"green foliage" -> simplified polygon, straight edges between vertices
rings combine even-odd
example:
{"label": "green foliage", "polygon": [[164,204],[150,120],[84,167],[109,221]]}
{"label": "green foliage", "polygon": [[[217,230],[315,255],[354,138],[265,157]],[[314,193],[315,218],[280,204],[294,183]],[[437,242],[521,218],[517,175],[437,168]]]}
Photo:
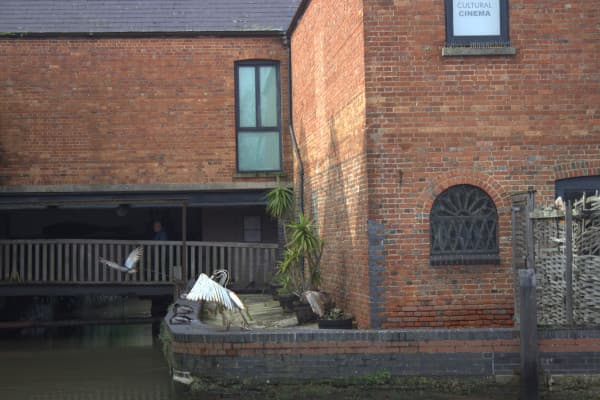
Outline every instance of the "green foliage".
{"label": "green foliage", "polygon": [[320,284],[320,264],[324,243],[318,235],[312,222],[300,212],[297,222],[288,224],[290,239],[287,245],[287,250],[292,249],[295,255],[304,258],[308,267],[308,274],[309,276],[308,285],[302,289],[317,289]]}
{"label": "green foliage", "polygon": [[392,379],[392,376],[389,370],[383,369],[377,371],[370,375],[363,377],[365,384],[370,385],[381,385],[389,383]]}
{"label": "green foliage", "polygon": [[290,216],[294,207],[294,193],[292,188],[280,185],[271,190],[266,194],[267,202],[266,210],[272,217],[285,220]]}
{"label": "green foliage", "polygon": [[348,317],[349,316],[345,314],[342,309],[335,307],[330,310],[324,315],[323,319],[330,320],[336,320],[343,319]]}
{"label": "green foliage", "polygon": [[[299,213],[293,219],[294,201],[294,193],[292,188],[279,185],[267,193],[267,211],[272,217],[277,218],[284,227],[285,250],[282,258],[278,264],[278,271],[275,279],[283,285],[285,290],[299,294],[308,289],[317,289],[321,282],[320,263],[323,247],[323,242],[319,237],[313,224],[303,213]],[[307,267],[307,276],[304,275],[304,262]]]}
{"label": "green foliage", "polygon": [[302,258],[298,249],[290,248],[286,248],[282,259],[278,263],[278,271],[276,276],[282,285],[285,292],[290,293],[294,292],[298,295],[301,291],[301,282],[303,282],[302,267]]}

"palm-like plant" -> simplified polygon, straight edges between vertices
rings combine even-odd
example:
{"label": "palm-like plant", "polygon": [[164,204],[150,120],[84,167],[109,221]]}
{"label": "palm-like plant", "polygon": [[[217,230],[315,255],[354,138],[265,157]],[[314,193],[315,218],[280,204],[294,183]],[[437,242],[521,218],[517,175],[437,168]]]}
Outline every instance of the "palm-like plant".
{"label": "palm-like plant", "polygon": [[286,219],[290,214],[294,206],[294,196],[293,189],[279,184],[278,186],[271,190],[266,194],[267,202],[267,211],[272,217],[280,219]]}
{"label": "palm-like plant", "polygon": [[287,242],[287,233],[285,228],[287,224],[291,219],[295,205],[294,204],[294,193],[291,187],[281,185],[278,180],[278,185],[266,194],[267,203],[266,210],[272,217],[277,219],[280,225],[280,232],[282,233],[284,242]]}
{"label": "palm-like plant", "polygon": [[304,214],[299,213],[297,222],[288,224],[290,232],[290,239],[287,245],[288,250],[292,249],[304,258],[308,267],[309,280],[307,286],[302,289],[309,290],[317,289],[320,284],[320,263],[324,242],[319,237],[313,224]]}
{"label": "palm-like plant", "polygon": [[[302,213],[298,213],[297,218],[293,221],[294,201],[294,193],[292,188],[279,185],[267,193],[267,212],[273,217],[278,219],[283,226],[283,235],[285,243],[285,250],[282,258],[278,265],[278,272],[279,280],[290,282],[291,290],[298,295],[308,289],[316,289],[320,283],[320,270],[319,266],[323,248],[323,242],[319,237],[312,222]],[[308,268],[308,279],[305,279],[303,266],[305,261]]]}

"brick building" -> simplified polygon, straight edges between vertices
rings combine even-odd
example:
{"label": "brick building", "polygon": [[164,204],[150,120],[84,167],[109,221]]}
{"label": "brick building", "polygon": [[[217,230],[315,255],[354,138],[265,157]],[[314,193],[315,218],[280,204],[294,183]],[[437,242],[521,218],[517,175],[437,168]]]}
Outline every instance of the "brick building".
{"label": "brick building", "polygon": [[293,120],[305,172],[307,210],[313,210],[327,245],[323,269],[325,288],[337,294],[339,300],[356,314],[360,326],[391,328],[412,327],[504,326],[513,324],[513,284],[511,246],[511,195],[532,188],[537,191],[538,202],[550,204],[555,196],[600,188],[600,112],[599,5],[597,1],[581,2],[533,1],[520,0],[476,2],[446,1],[342,1],[314,0],[303,2],[291,26]]}
{"label": "brick building", "polygon": [[36,2],[8,1],[0,5],[1,56],[0,89],[0,183],[4,211],[0,211],[0,238],[73,237],[135,239],[151,239],[153,219],[161,219],[171,239],[182,238],[181,203],[188,202],[187,240],[212,241],[257,241],[276,242],[276,223],[264,214],[264,193],[275,185],[277,178],[290,179],[291,155],[288,128],[288,56],[284,33],[295,10],[294,2],[266,1],[250,9],[242,1],[180,1],[173,4],[150,0],[141,2],[113,1],[103,2],[67,1]]}
{"label": "brick building", "polygon": [[[165,214],[179,232],[177,208],[164,199],[170,196],[190,202],[191,237],[203,240],[239,240],[261,218],[263,239],[274,240],[275,226],[264,217],[262,194],[275,184],[275,177],[293,178],[304,199],[305,211],[314,218],[326,243],[322,269],[324,289],[333,293],[339,304],[356,315],[360,328],[512,326],[514,291],[511,243],[511,195],[534,188],[539,202],[550,203],[556,195],[570,196],[600,188],[600,114],[599,8],[597,3],[517,0],[467,1],[268,0],[251,6],[240,1],[184,1],[166,11],[158,0],[138,2],[108,1],[93,9],[85,2],[47,1],[62,12],[40,9],[36,2],[4,1],[0,31],[9,33],[0,39],[0,182],[3,204],[1,237],[42,236],[42,231],[18,233],[24,222],[48,218],[49,212],[77,214],[82,199],[106,205],[138,204],[140,223]],[[95,225],[107,218],[106,208],[96,212]],[[294,158],[291,136],[295,136],[300,148]],[[143,201],[166,206],[155,211]]]}

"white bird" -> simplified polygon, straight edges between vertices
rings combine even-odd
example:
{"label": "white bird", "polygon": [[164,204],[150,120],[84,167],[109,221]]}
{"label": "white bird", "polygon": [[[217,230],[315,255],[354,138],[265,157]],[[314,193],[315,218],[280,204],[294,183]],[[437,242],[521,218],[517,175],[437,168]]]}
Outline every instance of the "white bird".
{"label": "white bird", "polygon": [[100,256],[98,260],[101,264],[102,263],[111,268],[130,274],[136,273],[137,271],[136,264],[141,258],[143,254],[143,247],[137,247],[130,253],[125,261],[124,265],[121,265],[115,262],[106,259]]}
{"label": "white bird", "polygon": [[330,295],[326,292],[314,291],[307,290],[302,293],[301,299],[306,301],[311,307],[312,311],[320,317],[323,317],[329,310],[335,306],[334,302]]}
{"label": "white bird", "polygon": [[556,209],[560,211],[564,211],[565,207],[564,201],[563,200],[561,196],[560,196],[555,199],[555,205]]}
{"label": "white bird", "polygon": [[225,284],[228,280],[228,273],[223,274],[222,270],[218,270],[210,277],[203,273],[201,273],[196,282],[190,291],[186,296],[186,299],[194,301],[204,301],[216,303],[218,306],[218,310],[221,314],[224,325],[228,331],[231,323],[225,316],[224,309],[231,310],[236,310],[240,313],[244,324],[242,328],[249,329],[249,323],[242,311],[248,312],[245,306],[236,293],[223,286],[214,280],[217,278]]}
{"label": "white bird", "polygon": [[211,279],[217,282],[222,286],[226,288],[228,285],[230,281],[229,272],[225,269],[221,269],[214,271],[212,275],[211,274]]}

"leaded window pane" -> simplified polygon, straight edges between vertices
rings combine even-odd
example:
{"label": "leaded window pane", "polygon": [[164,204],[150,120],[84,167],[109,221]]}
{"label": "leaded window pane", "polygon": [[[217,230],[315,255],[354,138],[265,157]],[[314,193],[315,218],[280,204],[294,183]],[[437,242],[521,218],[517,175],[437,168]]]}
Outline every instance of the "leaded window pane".
{"label": "leaded window pane", "polygon": [[431,264],[458,264],[495,263],[499,262],[499,254],[497,241],[498,219],[496,208],[492,200],[483,190],[471,185],[457,185],[448,189],[438,196],[433,205],[430,216]]}

